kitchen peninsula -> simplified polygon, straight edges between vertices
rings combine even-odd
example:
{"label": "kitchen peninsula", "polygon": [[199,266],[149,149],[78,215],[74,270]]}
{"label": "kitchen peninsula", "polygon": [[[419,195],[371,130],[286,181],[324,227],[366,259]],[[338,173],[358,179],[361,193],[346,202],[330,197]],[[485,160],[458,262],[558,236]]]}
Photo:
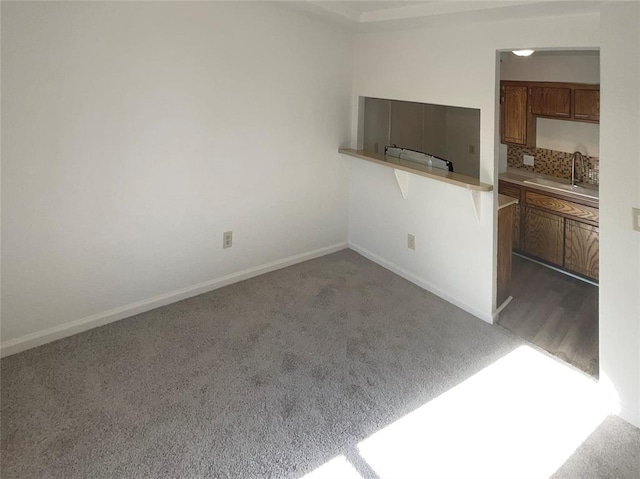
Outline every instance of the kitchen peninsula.
{"label": "kitchen peninsula", "polygon": [[390,156],[362,150],[348,149],[340,149],[339,153],[348,156],[368,161],[388,167],[422,176],[476,191],[492,191],[494,187],[490,184],[483,183],[476,178],[424,165],[419,163]]}

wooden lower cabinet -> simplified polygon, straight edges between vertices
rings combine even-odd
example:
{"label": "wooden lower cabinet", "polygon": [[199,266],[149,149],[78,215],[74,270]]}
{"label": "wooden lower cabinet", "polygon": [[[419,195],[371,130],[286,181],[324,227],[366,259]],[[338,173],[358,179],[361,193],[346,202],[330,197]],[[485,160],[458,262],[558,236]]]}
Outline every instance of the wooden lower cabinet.
{"label": "wooden lower cabinet", "polygon": [[554,195],[549,192],[520,186],[501,180],[499,184],[499,193],[519,199],[521,203],[514,205],[513,239],[512,246],[514,251],[531,256],[569,271],[595,280],[599,279],[599,211],[597,204],[572,201],[568,198]]}
{"label": "wooden lower cabinet", "polygon": [[514,212],[516,205],[511,205],[498,210],[498,245],[497,268],[497,304],[498,306],[505,302],[510,294],[511,277],[512,267],[512,240],[514,217]]}
{"label": "wooden lower cabinet", "polygon": [[[514,215],[512,239],[512,249],[517,252],[521,251],[521,207],[519,203],[514,205]],[[522,201],[521,189],[518,187],[500,180],[499,185],[499,193],[516,199],[520,202]]]}
{"label": "wooden lower cabinet", "polygon": [[599,231],[598,227],[589,225],[569,219],[567,219],[565,233],[565,268],[569,270],[591,278],[598,279],[599,275]]}
{"label": "wooden lower cabinet", "polygon": [[512,239],[512,249],[515,251],[521,251],[521,207],[519,203],[514,206],[514,217]]}
{"label": "wooden lower cabinet", "polygon": [[563,266],[564,226],[565,219],[563,217],[531,207],[527,207],[524,220],[524,252],[558,266]]}

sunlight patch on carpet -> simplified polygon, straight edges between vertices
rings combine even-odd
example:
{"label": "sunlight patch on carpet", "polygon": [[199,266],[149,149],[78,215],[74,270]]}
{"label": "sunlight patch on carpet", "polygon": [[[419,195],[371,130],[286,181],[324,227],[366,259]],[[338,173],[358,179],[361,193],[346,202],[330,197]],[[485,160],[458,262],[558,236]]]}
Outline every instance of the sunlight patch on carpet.
{"label": "sunlight patch on carpet", "polygon": [[338,478],[345,479],[362,479],[362,477],[346,458],[345,456],[337,456],[303,477],[302,479],[334,479]]}
{"label": "sunlight patch on carpet", "polygon": [[485,477],[489,478],[550,477],[605,418],[610,409],[602,398],[595,381],[567,367],[530,347],[522,346],[440,396],[367,438],[358,445],[358,450],[380,479],[412,476],[429,477]]}

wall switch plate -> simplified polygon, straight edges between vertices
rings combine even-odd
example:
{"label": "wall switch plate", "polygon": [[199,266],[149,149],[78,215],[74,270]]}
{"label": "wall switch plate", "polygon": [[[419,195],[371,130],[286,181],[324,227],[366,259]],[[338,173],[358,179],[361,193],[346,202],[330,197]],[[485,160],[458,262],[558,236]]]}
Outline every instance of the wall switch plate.
{"label": "wall switch plate", "polygon": [[232,245],[232,231],[228,231],[223,233],[223,249],[230,248]]}
{"label": "wall switch plate", "polygon": [[640,231],[640,208],[632,208],[633,214],[633,229],[637,231]]}
{"label": "wall switch plate", "polygon": [[533,166],[534,166],[534,156],[525,154],[524,156],[523,154],[523,161],[524,165]]}
{"label": "wall switch plate", "polygon": [[411,234],[408,234],[408,236],[407,245],[409,249],[415,250],[415,235]]}

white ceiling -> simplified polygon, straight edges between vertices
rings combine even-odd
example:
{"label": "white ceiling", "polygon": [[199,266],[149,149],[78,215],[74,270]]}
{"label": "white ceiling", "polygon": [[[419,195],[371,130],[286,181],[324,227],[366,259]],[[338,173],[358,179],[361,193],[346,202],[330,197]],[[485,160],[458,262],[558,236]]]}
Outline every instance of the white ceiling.
{"label": "white ceiling", "polygon": [[340,4],[345,7],[353,10],[360,14],[368,12],[392,8],[397,8],[423,3],[431,3],[438,0],[394,1],[371,1],[367,0],[359,1],[335,1],[329,2],[325,1],[321,2],[316,2],[322,4],[331,3]]}
{"label": "white ceiling", "polygon": [[386,1],[365,0],[359,1],[324,0],[316,1],[312,0],[303,2],[290,2],[290,4],[304,5],[307,10],[314,9],[318,13],[360,30],[381,27],[405,27],[415,25],[419,22],[441,21],[446,17],[459,16],[463,15],[470,18],[492,18],[507,17],[518,12],[531,16],[554,14],[585,13],[596,8],[602,2],[598,1],[517,0],[442,0]]}
{"label": "white ceiling", "polygon": [[482,0],[433,0],[399,1],[372,1],[368,0],[356,1],[323,0],[310,2],[330,12],[359,23],[364,23],[447,14],[521,5],[541,2],[533,0],[509,0],[505,1],[495,0],[486,1]]}

